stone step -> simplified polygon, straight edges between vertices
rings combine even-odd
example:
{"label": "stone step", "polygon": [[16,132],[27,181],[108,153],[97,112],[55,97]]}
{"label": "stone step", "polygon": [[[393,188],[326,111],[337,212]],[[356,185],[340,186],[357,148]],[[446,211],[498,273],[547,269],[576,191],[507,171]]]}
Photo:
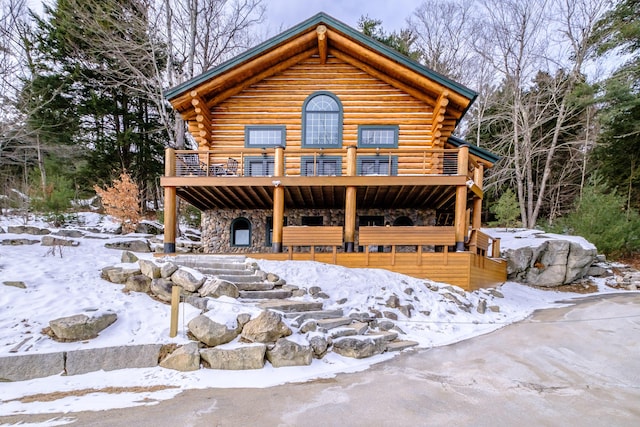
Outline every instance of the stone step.
{"label": "stone step", "polygon": [[225,275],[242,276],[255,276],[255,271],[252,269],[238,269],[224,268],[212,267],[208,266],[206,267],[197,267],[196,269],[204,274],[215,276]]}
{"label": "stone step", "polygon": [[272,300],[270,301],[266,301],[259,304],[259,307],[264,309],[280,311],[285,313],[317,311],[322,310],[323,304],[322,302],[305,301],[279,300]]}
{"label": "stone step", "polygon": [[240,291],[239,297],[245,299],[284,299],[292,297],[292,291],[289,290],[273,289],[271,290],[254,290]]}
{"label": "stone step", "polygon": [[178,255],[169,259],[169,260],[177,264],[194,268],[202,267],[219,268],[234,269],[234,270],[247,268],[246,260],[246,256],[228,255]]}
{"label": "stone step", "polygon": [[274,289],[275,284],[271,282],[263,282],[245,283],[231,282],[235,284],[239,291],[266,291]]}
{"label": "stone step", "polygon": [[393,341],[397,339],[398,337],[398,333],[394,331],[385,331],[381,332],[377,332],[364,335],[365,336],[371,338],[375,340],[382,340],[387,342],[388,343]]}
{"label": "stone step", "polygon": [[292,325],[299,328],[302,324],[308,320],[326,319],[331,318],[338,318],[343,316],[343,311],[340,309],[333,310],[324,310],[301,312],[297,312],[285,313],[286,318],[292,319]]}
{"label": "stone step", "polygon": [[387,345],[386,351],[391,352],[396,352],[400,351],[417,346],[419,343],[415,341],[403,340],[394,340],[396,341],[389,342]]}
{"label": "stone step", "polygon": [[[216,275],[215,277],[219,278],[219,279],[227,281],[238,284],[241,283],[262,283],[263,281],[261,277],[254,275],[248,275],[226,274],[224,275]],[[273,288],[273,283],[272,286]]]}
{"label": "stone step", "polygon": [[351,324],[353,321],[353,319],[344,317],[340,317],[338,318],[330,318],[320,319],[316,321],[318,328],[331,329]]}

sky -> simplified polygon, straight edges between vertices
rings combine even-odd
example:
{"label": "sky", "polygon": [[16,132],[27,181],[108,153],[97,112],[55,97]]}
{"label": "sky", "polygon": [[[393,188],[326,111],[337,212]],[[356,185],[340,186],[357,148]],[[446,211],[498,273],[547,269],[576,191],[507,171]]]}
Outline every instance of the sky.
{"label": "sky", "polygon": [[[51,248],[40,244],[16,246],[0,245],[0,269],[3,281],[24,281],[26,289],[0,285],[0,357],[150,343],[174,343],[180,345],[188,342],[186,324],[201,311],[183,302],[180,307],[179,333],[175,338],[169,338],[170,306],[154,300],[144,293],[123,293],[123,286],[100,279],[100,269],[120,263],[121,251],[105,248],[104,243],[125,239],[146,239],[150,236],[132,234],[124,237],[109,232],[118,226],[108,218],[93,213],[79,214],[85,226],[104,230],[89,233],[88,238],[79,238],[80,246],[63,248],[62,255],[50,253]],[[490,332],[526,318],[536,309],[556,306],[557,302],[565,303],[572,294],[540,290],[510,282],[499,288],[505,298],[497,297],[484,290],[464,294],[459,288],[455,298],[472,305],[468,312],[452,302],[449,286],[377,269],[353,269],[308,261],[258,261],[262,270],[277,274],[289,283],[306,287],[320,286],[330,297],[324,301],[324,309],[341,308],[346,315],[376,307],[382,311],[394,311],[398,317],[396,324],[404,333],[400,338],[417,342],[422,349],[449,344]],[[331,352],[322,359],[314,359],[310,366],[274,368],[267,362],[262,370],[226,371],[206,369],[190,372],[180,372],[158,367],[97,372],[69,376],[59,375],[12,383],[0,382],[0,415],[91,411],[153,404],[158,401],[172,398],[183,390],[201,388],[269,387],[289,382],[299,382],[332,377],[340,373],[366,370],[373,364],[393,358],[394,354],[386,353],[365,359],[343,357]],[[95,339],[72,343],[61,343],[52,340],[39,332],[53,319],[83,313],[91,314],[98,308],[115,312],[119,318]],[[226,297],[210,300],[209,314],[219,323],[233,323],[240,312],[257,316],[259,309]],[[502,239],[502,248],[541,244],[544,240],[535,236],[542,232],[533,230],[507,232],[503,229],[486,231]],[[157,391],[113,394],[102,392],[64,396],[65,391],[142,386],[176,387]],[[391,295],[399,296],[402,304],[410,302],[416,308],[409,319],[397,309],[387,307],[386,302]],[[63,392],[53,400],[24,402],[17,399],[35,394]],[[1,216],[0,227],[7,232],[7,225],[23,225],[23,217]],[[487,300],[487,305],[501,307],[498,312],[479,313],[475,308],[481,299]],[[23,238],[40,239],[40,236],[4,233],[2,239]],[[290,324],[295,333],[292,337],[298,342],[308,339]],[[48,227],[42,220],[31,218],[28,225]],[[599,279],[600,292],[614,292]],[[143,258],[159,260],[149,253],[137,255]],[[588,246],[584,239],[574,238]],[[9,352],[18,345],[17,353]],[[238,345],[235,341],[224,346]],[[299,297],[309,300],[312,296]]]}
{"label": "sky", "polygon": [[361,16],[366,15],[373,19],[382,20],[382,27],[387,32],[398,30],[406,26],[406,20],[424,0],[317,0],[313,1],[293,0],[266,0],[265,3],[267,7],[266,22],[271,30],[275,32],[281,28],[286,29],[295,25],[320,12],[324,12],[356,29],[358,21]]}

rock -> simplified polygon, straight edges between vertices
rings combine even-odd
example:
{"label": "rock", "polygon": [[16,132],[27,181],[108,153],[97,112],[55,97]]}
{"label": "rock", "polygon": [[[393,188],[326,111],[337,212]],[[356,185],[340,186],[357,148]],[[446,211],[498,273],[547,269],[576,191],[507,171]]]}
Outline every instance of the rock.
{"label": "rock", "polygon": [[291,329],[283,322],[280,314],[271,311],[265,310],[256,318],[249,321],[243,328],[241,336],[243,340],[250,342],[271,343],[275,342],[280,338],[291,335],[292,333]]}
{"label": "rock", "polygon": [[83,231],[72,229],[62,229],[57,232],[52,234],[64,237],[77,238],[81,238],[85,236],[85,234]]}
{"label": "rock", "polygon": [[7,231],[9,233],[19,234],[42,235],[46,235],[50,234],[50,230],[33,226],[8,226]]}
{"label": "rock", "polygon": [[[23,381],[37,378],[46,377],[63,373],[65,368],[65,353],[61,352],[52,353],[34,354],[16,356],[0,357],[0,384],[9,381]],[[9,387],[9,385],[3,385],[3,387]]]}
{"label": "rock", "polygon": [[91,339],[97,337],[100,332],[112,324],[117,320],[117,314],[110,312],[103,313],[94,313],[91,317],[84,314],[80,314],[51,320],[49,323],[50,328],[58,339],[71,342]]}
{"label": "rock", "polygon": [[161,269],[159,265],[155,262],[151,260],[147,260],[141,259],[138,263],[140,267],[141,273],[151,279],[161,278]]}
{"label": "rock", "polygon": [[244,327],[251,319],[251,315],[247,313],[241,313],[237,316],[236,320],[238,325],[237,331],[239,335],[240,333]]}
{"label": "rock", "polygon": [[107,267],[102,269],[101,277],[104,279],[117,284],[122,284],[126,282],[129,277],[140,274],[142,273],[136,264],[128,265],[126,264],[117,266]]}
{"label": "rock", "polygon": [[158,279],[153,279],[151,282],[150,289],[151,293],[161,300],[167,302],[171,302],[173,282],[167,279],[160,278]]}
{"label": "rock", "polygon": [[486,299],[480,299],[480,300],[477,307],[477,312],[481,314],[484,314],[486,311],[487,307],[487,303]]}
{"label": "rock", "polygon": [[358,359],[370,357],[374,355],[382,353],[386,348],[386,341],[365,336],[354,336],[336,339],[333,343],[333,351],[338,354],[344,356]]}
{"label": "rock", "polygon": [[302,345],[284,338],[280,338],[272,349],[266,351],[266,359],[276,368],[290,366],[306,366],[311,364],[312,358],[312,350],[311,346]]}
{"label": "rock", "polygon": [[495,305],[491,305],[493,306],[489,306],[488,309],[493,312],[500,312],[500,307]]}
{"label": "rock", "polygon": [[207,305],[208,307],[208,301],[206,298],[202,298],[194,294],[189,294],[191,295],[184,295],[183,300],[186,303],[191,305],[196,308],[200,309],[202,312],[206,312],[208,310]]}
{"label": "rock", "polygon": [[144,221],[137,224],[135,232],[142,234],[149,234],[158,235],[164,233],[164,226],[157,222],[148,221]]}
{"label": "rock", "polygon": [[317,286],[313,286],[308,289],[308,292],[311,296],[316,297],[318,293],[319,293],[323,290],[319,287]]}
{"label": "rock", "polygon": [[152,279],[143,274],[138,274],[140,275],[136,275],[128,277],[125,283],[125,289],[129,291],[145,293],[149,292]]}
{"label": "rock", "polygon": [[500,298],[504,298],[504,296],[499,290],[494,288],[489,288],[491,289],[488,289],[489,294],[490,294],[495,297]]}
{"label": "rock", "polygon": [[260,369],[264,367],[264,359],[266,351],[266,344],[250,344],[239,347],[229,348],[216,348],[200,349],[201,358],[207,362],[211,369],[236,370],[255,369]]}
{"label": "rock", "polygon": [[313,335],[312,337],[308,338],[310,346],[313,352],[313,356],[318,359],[322,358],[326,354],[328,349],[331,342],[325,337],[321,335]]}
{"label": "rock", "polygon": [[398,311],[400,311],[405,317],[410,318],[412,317],[412,310],[414,310],[414,306],[411,304],[407,304],[405,305],[401,305],[398,307]]}
{"label": "rock", "polygon": [[273,273],[267,273],[266,278],[266,279],[268,282],[272,282],[274,283],[279,281],[280,279],[281,278],[277,275]]}
{"label": "rock", "polygon": [[177,265],[171,262],[165,262],[160,265],[160,274],[162,278],[170,278],[173,273],[178,269]]}
{"label": "rock", "polygon": [[171,281],[175,284],[190,292],[196,292],[203,284],[205,280],[204,275],[198,271],[194,269],[187,267],[179,267],[171,276]]}
{"label": "rock", "polygon": [[121,262],[124,263],[134,263],[138,261],[139,260],[137,256],[131,252],[129,251],[123,251],[122,255],[121,256]]}
{"label": "rock", "polygon": [[398,317],[396,313],[389,311],[385,311],[382,313],[385,318],[393,320],[398,320]]}
{"label": "rock", "polygon": [[395,325],[395,323],[391,321],[387,320],[382,320],[378,322],[377,323],[377,327],[382,331],[387,331],[393,329],[393,328]]}
{"label": "rock", "polygon": [[158,344],[143,344],[145,345],[121,346],[78,350],[74,351],[70,351],[66,353],[66,371],[67,375],[78,375],[101,370],[108,371],[122,369],[154,367],[158,365],[158,359],[162,345]]}
{"label": "rock", "polygon": [[20,281],[5,281],[4,280],[3,285],[7,286],[14,287],[22,289],[26,289],[26,285],[24,282]]}
{"label": "rock", "polygon": [[79,246],[80,242],[72,240],[69,240],[48,235],[43,237],[42,236],[41,245],[44,246],[69,246],[74,247]]}
{"label": "rock", "polygon": [[189,322],[187,326],[192,335],[198,339],[201,342],[210,347],[213,347],[230,342],[236,338],[238,334],[236,328],[230,329],[225,325],[216,322],[204,314],[196,317]]}
{"label": "rock", "polygon": [[306,320],[300,327],[300,333],[305,333],[312,332],[317,330],[317,322],[314,320]]}
{"label": "rock", "polygon": [[228,281],[216,278],[213,278],[208,280],[199,288],[198,293],[203,297],[211,297],[218,298],[221,296],[227,296],[231,298],[237,299],[240,294],[237,286],[234,284]]}
{"label": "rock", "polygon": [[2,245],[9,246],[34,245],[32,244],[35,244],[40,243],[40,240],[26,239],[3,239],[2,241]]}
{"label": "rock", "polygon": [[398,308],[400,305],[400,301],[397,295],[391,295],[387,300],[386,302],[386,306],[390,308]]}
{"label": "rock", "polygon": [[605,267],[596,264],[589,267],[587,274],[588,276],[597,277],[608,277],[612,275],[611,271]]}
{"label": "rock", "polygon": [[164,368],[171,369],[183,372],[199,370],[200,366],[200,352],[197,343],[193,342],[184,345],[175,350],[159,363],[160,366]]}
{"label": "rock", "polygon": [[126,241],[121,241],[104,244],[106,248],[122,250],[125,250],[133,252],[146,253],[150,253],[151,249],[148,241],[144,240],[130,240]]}

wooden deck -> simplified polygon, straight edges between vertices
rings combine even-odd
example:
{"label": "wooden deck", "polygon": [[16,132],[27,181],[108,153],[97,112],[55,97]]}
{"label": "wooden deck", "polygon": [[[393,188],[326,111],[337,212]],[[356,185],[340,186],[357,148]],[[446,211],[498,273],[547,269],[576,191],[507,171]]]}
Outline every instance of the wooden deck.
{"label": "wooden deck", "polygon": [[340,253],[335,254],[331,252],[294,252],[293,254],[285,253],[260,253],[246,254],[252,258],[270,260],[293,260],[306,261],[311,260],[353,268],[381,268],[415,277],[453,284],[469,291],[477,289],[498,286],[506,281],[506,262],[503,260],[483,257],[470,252],[442,252],[438,253],[430,252],[416,253]]}

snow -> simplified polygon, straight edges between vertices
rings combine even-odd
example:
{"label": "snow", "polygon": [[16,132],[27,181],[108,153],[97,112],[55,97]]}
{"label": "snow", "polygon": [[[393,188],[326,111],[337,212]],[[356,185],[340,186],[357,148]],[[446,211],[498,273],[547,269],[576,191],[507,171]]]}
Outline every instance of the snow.
{"label": "snow", "polygon": [[483,232],[494,238],[500,238],[501,249],[518,249],[522,247],[537,247],[550,240],[563,240],[575,243],[587,250],[596,249],[594,245],[582,237],[578,236],[562,235],[550,233],[545,233],[544,231],[535,229],[514,229],[482,229]]}
{"label": "snow", "polygon": [[[117,223],[96,213],[83,213],[78,218],[83,226],[99,230],[81,239],[79,247],[63,247],[61,255],[49,253],[50,248],[38,245],[0,246],[0,270],[2,281],[24,281],[26,289],[0,285],[0,357],[12,356],[9,350],[28,338],[15,355],[53,352],[136,344],[167,343],[183,344],[190,341],[186,335],[186,324],[201,311],[187,304],[181,304],[178,337],[169,338],[170,306],[156,301],[145,294],[122,292],[123,286],[110,283],[100,278],[101,268],[120,264],[121,251],[104,248],[106,242],[130,239],[138,235],[116,236],[107,233],[117,228]],[[513,283],[506,283],[499,289],[505,298],[498,298],[486,289],[464,294],[461,289],[378,269],[353,269],[313,262],[257,261],[262,270],[277,274],[290,284],[308,288],[318,286],[331,297],[325,301],[325,309],[342,308],[346,315],[376,309],[395,312],[399,320],[395,322],[405,333],[401,339],[418,341],[420,349],[446,345],[493,331],[511,323],[523,320],[535,310],[556,305],[578,295],[533,289]],[[186,389],[211,388],[269,387],[290,382],[301,382],[364,370],[374,364],[395,357],[387,353],[366,359],[352,359],[330,353],[321,360],[314,360],[310,366],[274,368],[268,363],[261,370],[229,371],[206,369],[185,373],[161,368],[129,369],[72,376],[57,375],[32,380],[0,384],[0,415],[63,413],[100,410],[153,404],[171,398]],[[95,314],[96,310],[117,312],[118,320],[94,339],[75,343],[59,343],[40,333],[52,319],[82,313]],[[239,303],[231,298],[223,297],[210,301],[207,315],[218,322],[234,327],[238,313],[259,314],[260,310]],[[502,249],[536,245],[545,239],[558,237],[533,230],[504,231],[492,229],[484,232],[501,239]],[[20,398],[41,393],[68,392],[88,390],[49,401],[20,402]],[[413,304],[412,316],[408,319],[399,309],[387,307],[387,299],[396,296],[401,305]],[[480,299],[486,299],[487,306],[498,305],[499,312],[478,313],[475,309]],[[23,225],[24,218],[2,217],[0,226]],[[5,233],[0,239],[35,237],[22,234]],[[462,304],[474,304],[468,313],[461,309],[452,296]],[[41,220],[31,220],[26,224],[50,228]],[[108,387],[121,387],[121,393],[100,391]],[[131,392],[129,387],[160,388]],[[65,420],[59,418],[46,425],[63,425]],[[585,247],[590,244],[583,239],[571,237]],[[153,254],[137,254],[140,258],[153,259]],[[601,292],[612,292],[601,283]]]}

